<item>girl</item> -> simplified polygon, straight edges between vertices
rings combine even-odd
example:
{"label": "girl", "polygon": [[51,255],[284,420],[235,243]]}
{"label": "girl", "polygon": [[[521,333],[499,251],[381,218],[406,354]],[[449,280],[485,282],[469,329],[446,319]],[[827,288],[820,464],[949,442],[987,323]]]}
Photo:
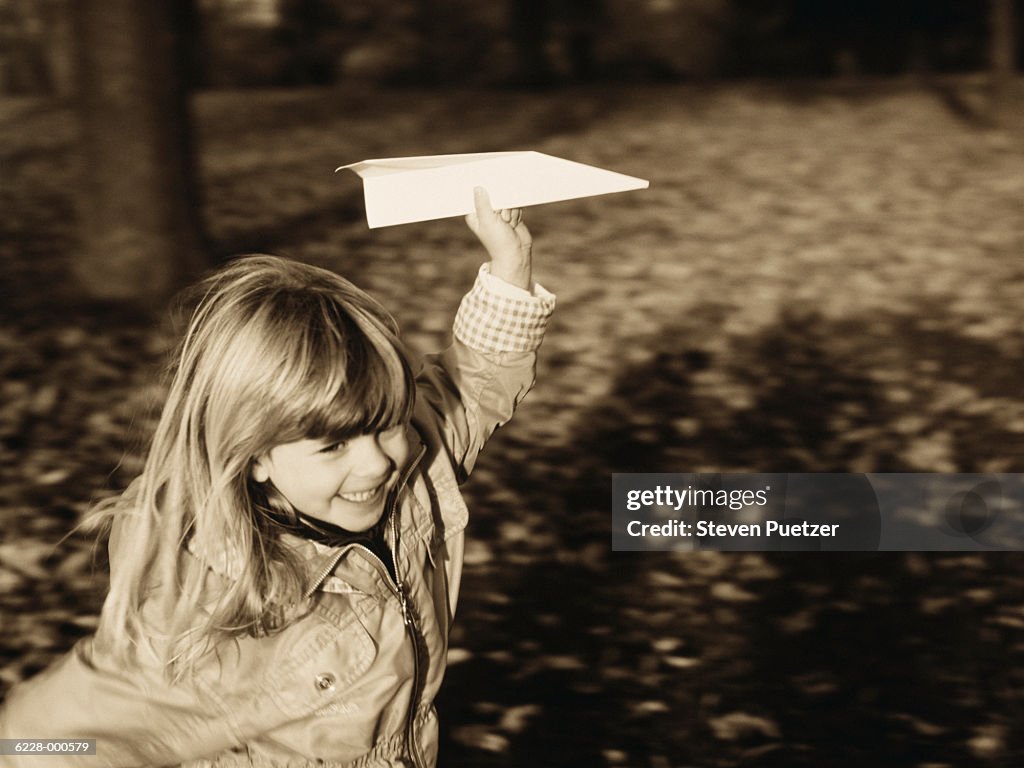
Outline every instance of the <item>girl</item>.
{"label": "girl", "polygon": [[[485,191],[477,189],[469,225],[492,257],[456,314],[453,343],[446,352],[416,365],[400,342],[394,321],[374,299],[328,271],[264,255],[239,259],[202,283],[199,303],[178,351],[174,379],[142,474],[121,498],[98,514],[110,521],[111,580],[98,631],[43,674],[12,691],[0,716],[0,738],[96,739],[96,756],[42,757],[47,766],[431,766],[436,762],[437,724],[432,703],[444,673],[448,634],[458,597],[467,511],[457,486],[469,473],[483,444],[533,385],[536,352],[555,299],[531,280],[531,238],[518,210],[493,212]],[[0,766],[38,766],[38,757],[0,756]]]}

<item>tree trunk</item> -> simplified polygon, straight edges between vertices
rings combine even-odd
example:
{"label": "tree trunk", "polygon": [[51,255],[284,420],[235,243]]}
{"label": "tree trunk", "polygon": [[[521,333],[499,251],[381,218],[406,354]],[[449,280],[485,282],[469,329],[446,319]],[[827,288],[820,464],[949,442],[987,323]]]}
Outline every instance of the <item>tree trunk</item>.
{"label": "tree trunk", "polygon": [[990,43],[991,84],[993,116],[998,120],[1006,116],[1013,101],[1013,86],[1015,70],[1015,43],[1014,0],[991,0]]}
{"label": "tree trunk", "polygon": [[416,79],[420,84],[434,85],[437,81],[436,41],[439,29],[436,19],[438,10],[435,0],[417,0],[416,7],[416,43],[417,47],[416,64],[417,68]]}
{"label": "tree trunk", "polygon": [[50,94],[61,100],[71,99],[76,94],[75,45],[71,6],[72,0],[46,0],[40,6],[44,39],[42,43],[46,56]]}
{"label": "tree trunk", "polygon": [[91,298],[149,304],[164,300],[204,266],[199,220],[199,202],[192,150],[188,101],[182,77],[181,3],[173,0],[78,0],[76,21],[80,44],[81,117],[84,166],[81,203],[82,247],[73,268],[83,290]]}
{"label": "tree trunk", "polygon": [[563,4],[568,29],[567,40],[567,54],[572,76],[577,82],[588,82],[595,78],[597,67],[596,54],[598,39],[605,22],[605,0],[566,0]]}
{"label": "tree trunk", "polygon": [[552,80],[552,73],[546,50],[549,22],[549,9],[546,0],[510,0],[509,17],[511,36],[517,52],[518,80],[520,84],[530,87],[542,87],[550,84]]}

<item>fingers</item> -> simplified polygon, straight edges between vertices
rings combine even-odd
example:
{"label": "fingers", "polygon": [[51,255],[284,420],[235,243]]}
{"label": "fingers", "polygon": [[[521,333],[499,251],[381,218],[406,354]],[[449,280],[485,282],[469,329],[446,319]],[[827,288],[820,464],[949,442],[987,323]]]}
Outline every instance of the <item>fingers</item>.
{"label": "fingers", "polygon": [[522,219],[522,210],[518,208],[513,209],[501,209],[497,211],[497,213],[503,221],[509,224],[514,229],[519,225]]}
{"label": "fingers", "polygon": [[514,285],[527,288],[530,284],[530,271],[532,238],[523,221],[522,209],[515,208],[494,209],[487,190],[476,186],[473,191],[474,201],[474,211],[466,216],[466,222],[491,257],[491,273]]}
{"label": "fingers", "polygon": [[474,188],[474,197],[475,213],[467,215],[467,220],[473,227],[483,218],[489,216],[496,216],[513,228],[517,227],[522,219],[522,210],[518,208],[509,209],[505,208],[496,210],[493,208],[487,189],[478,186]]}

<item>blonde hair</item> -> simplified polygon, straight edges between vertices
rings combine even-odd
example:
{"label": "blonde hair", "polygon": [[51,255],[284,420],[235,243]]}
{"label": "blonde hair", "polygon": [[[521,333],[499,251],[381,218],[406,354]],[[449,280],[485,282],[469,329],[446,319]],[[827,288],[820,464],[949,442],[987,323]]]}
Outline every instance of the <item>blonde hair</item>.
{"label": "blonde hair", "polygon": [[[282,538],[275,514],[294,518],[295,512],[273,489],[252,480],[252,461],[276,445],[304,439],[336,440],[388,428],[410,419],[414,395],[413,372],[393,319],[381,305],[350,282],[326,270],[272,256],[258,255],[237,259],[199,284],[191,295],[199,300],[174,359],[170,388],[141,476],[123,496],[95,511],[91,522],[112,521],[116,536],[127,539],[111,568],[111,583],[102,620],[115,653],[136,653],[145,640],[172,677],[178,677],[224,637],[256,636],[279,629],[292,609],[302,605],[306,574]],[[211,595],[206,587],[208,565],[225,575],[223,593]],[[158,628],[142,616],[159,610]],[[186,546],[201,559],[184,556]]]}

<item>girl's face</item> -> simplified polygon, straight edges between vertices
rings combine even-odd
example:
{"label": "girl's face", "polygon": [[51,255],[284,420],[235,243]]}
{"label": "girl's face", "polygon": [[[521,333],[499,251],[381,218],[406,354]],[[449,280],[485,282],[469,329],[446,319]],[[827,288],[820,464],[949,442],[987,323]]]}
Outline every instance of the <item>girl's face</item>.
{"label": "girl's face", "polygon": [[272,481],[277,490],[299,511],[308,516],[331,523],[353,532],[360,532],[371,528],[382,516],[388,492],[396,483],[409,455],[408,424],[402,424],[384,431],[358,436],[341,443],[330,443],[320,440],[304,440],[278,445],[257,459],[253,467],[253,478],[258,482]]}

